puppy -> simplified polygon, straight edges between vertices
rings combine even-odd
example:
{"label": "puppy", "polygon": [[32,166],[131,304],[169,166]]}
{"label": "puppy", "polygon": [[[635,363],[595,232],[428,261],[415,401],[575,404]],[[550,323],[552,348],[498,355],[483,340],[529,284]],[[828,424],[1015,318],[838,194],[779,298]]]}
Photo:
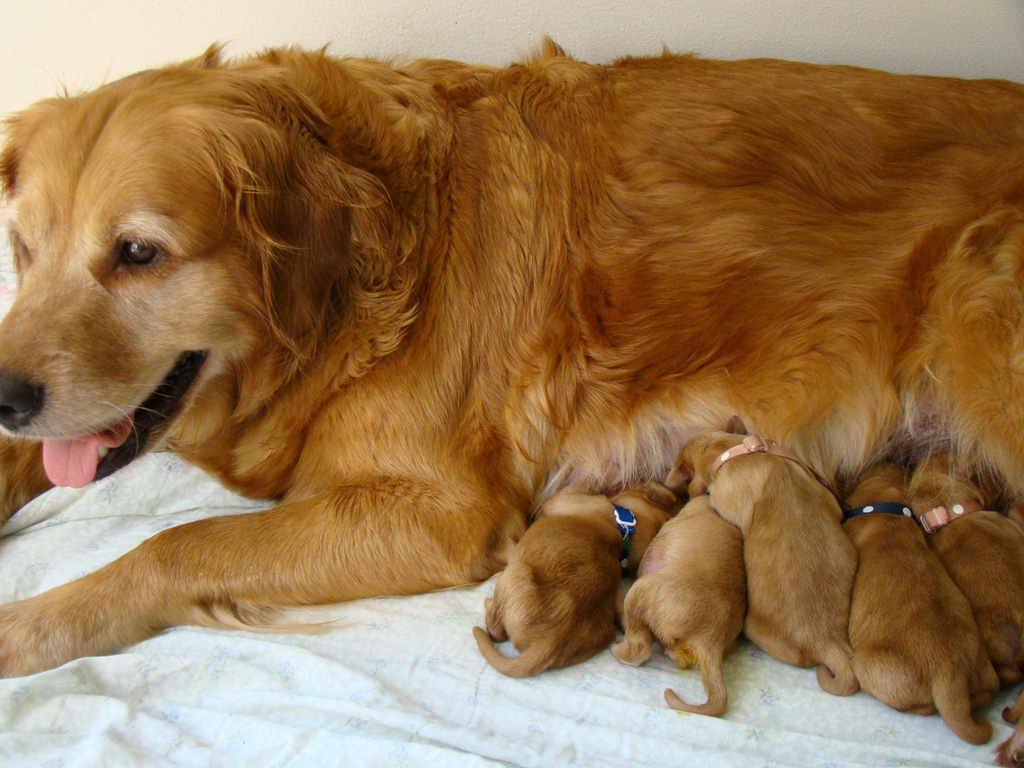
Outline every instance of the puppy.
{"label": "puppy", "polygon": [[921,462],[914,472],[910,485],[910,500],[913,507],[926,516],[932,511],[948,520],[927,537],[928,544],[970,605],[993,665],[1003,685],[1011,685],[1022,680],[1021,664],[1024,660],[1024,538],[1019,527],[1003,515],[993,511],[981,488],[953,463],[948,453],[938,453]]}
{"label": "puppy", "polygon": [[[991,723],[972,717],[972,710],[989,703],[999,684],[968,604],[925,541],[925,532],[906,508],[907,480],[902,466],[880,465],[864,475],[847,501],[852,508],[844,527],[860,555],[850,614],[849,637],[854,648],[853,667],[863,690],[894,709],[925,715],[938,711],[946,725],[960,738],[972,744],[983,744],[991,738]],[[856,514],[865,505],[876,507],[889,503],[900,504],[895,515],[878,511]]]}
{"label": "puppy", "polygon": [[[817,680],[823,689],[836,695],[850,695],[859,688],[850,663],[851,649],[847,636],[850,596],[857,564],[857,553],[841,529],[842,511],[835,497],[802,462],[773,444],[728,432],[708,432],[685,444],[667,481],[670,486],[687,486],[692,498],[708,490],[712,507],[727,521],[739,527],[743,533],[748,609],[743,631],[756,644],[777,659],[800,667],[818,666]],[[726,452],[744,454],[748,445],[752,452],[723,462]]]}
{"label": "puppy", "polygon": [[665,699],[673,709],[718,717],[726,710],[727,693],[722,671],[723,658],[734,649],[743,626],[746,609],[746,581],[743,559],[743,537],[737,527],[725,521],[715,512],[707,495],[700,495],[690,500],[678,515],[664,525],[642,560],[638,579],[626,595],[624,611],[626,633],[623,640],[611,647],[612,653],[622,662],[636,666],[643,664],[650,656],[655,637],[667,654],[682,670],[695,665],[700,668],[707,697],[705,705],[686,704],[670,688],[665,691]]}
{"label": "puppy", "polygon": [[[674,493],[660,484],[652,483],[626,491],[612,498],[566,491],[549,498],[541,508],[538,520],[530,526],[512,552],[508,565],[496,583],[493,599],[485,601],[487,631],[475,626],[473,630],[479,649],[489,663],[504,675],[520,678],[582,662],[607,647],[614,639],[615,621],[622,613],[621,575],[624,569],[635,574],[643,555],[659,528],[682,506]],[[520,653],[515,657],[505,657],[491,642],[509,639]],[[630,516],[622,508],[635,515],[635,528],[624,537],[618,522]]]}

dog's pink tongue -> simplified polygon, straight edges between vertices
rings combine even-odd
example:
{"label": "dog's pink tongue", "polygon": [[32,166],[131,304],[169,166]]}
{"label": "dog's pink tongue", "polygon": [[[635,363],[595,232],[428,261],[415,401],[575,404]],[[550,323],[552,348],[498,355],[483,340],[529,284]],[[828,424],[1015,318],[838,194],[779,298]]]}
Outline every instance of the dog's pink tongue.
{"label": "dog's pink tongue", "polygon": [[103,433],[72,440],[44,440],[42,451],[43,465],[47,476],[54,485],[66,487],[81,488],[91,482],[95,476],[99,458],[98,451],[100,447],[114,448],[124,443],[132,429],[132,419],[126,418]]}

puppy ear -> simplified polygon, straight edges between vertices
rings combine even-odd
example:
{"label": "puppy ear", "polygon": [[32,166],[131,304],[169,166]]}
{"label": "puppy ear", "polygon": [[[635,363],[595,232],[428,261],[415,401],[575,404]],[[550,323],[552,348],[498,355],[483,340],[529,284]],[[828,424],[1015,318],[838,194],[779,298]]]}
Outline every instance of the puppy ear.
{"label": "puppy ear", "polygon": [[645,494],[648,500],[662,509],[667,510],[679,503],[679,499],[673,490],[663,484],[653,481],[648,484]]}
{"label": "puppy ear", "polygon": [[678,496],[684,496],[686,488],[693,479],[694,469],[692,462],[688,459],[682,459],[671,471],[664,481],[664,485]]}
{"label": "puppy ear", "polygon": [[749,433],[745,425],[742,420],[738,415],[734,415],[730,420],[725,431],[726,431],[732,434],[743,435],[748,435]]}

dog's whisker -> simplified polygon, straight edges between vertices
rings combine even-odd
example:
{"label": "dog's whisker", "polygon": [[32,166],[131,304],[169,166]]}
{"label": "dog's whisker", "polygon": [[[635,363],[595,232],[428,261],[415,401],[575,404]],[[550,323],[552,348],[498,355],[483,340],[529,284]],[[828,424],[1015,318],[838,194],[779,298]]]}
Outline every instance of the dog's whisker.
{"label": "dog's whisker", "polygon": [[[123,408],[109,401],[104,401],[105,404],[117,411],[126,419],[130,420],[131,424],[131,431],[137,439],[141,438],[135,422],[134,414],[127,411]],[[143,409],[141,405],[136,409],[135,413]]]}

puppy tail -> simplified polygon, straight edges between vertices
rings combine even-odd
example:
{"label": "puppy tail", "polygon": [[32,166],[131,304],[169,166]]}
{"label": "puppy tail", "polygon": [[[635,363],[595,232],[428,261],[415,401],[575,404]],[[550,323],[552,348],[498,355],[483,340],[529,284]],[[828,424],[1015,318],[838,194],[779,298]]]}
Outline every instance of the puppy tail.
{"label": "puppy tail", "polygon": [[545,648],[536,643],[531,644],[524,652],[514,657],[504,656],[494,645],[487,633],[481,627],[473,627],[473,633],[480,651],[486,661],[500,673],[513,678],[523,678],[535,675],[547,669],[551,663],[550,656]]}
{"label": "puppy tail", "polygon": [[997,748],[997,764],[1001,766],[1008,766],[1012,768],[1024,768],[1024,725],[1020,725],[1010,737]]}
{"label": "puppy tail", "polygon": [[1019,722],[1024,714],[1024,690],[1019,695],[1014,705],[1003,709],[1002,716],[1007,722],[1015,724]]}
{"label": "puppy tail", "polygon": [[723,656],[720,650],[717,649],[699,656],[699,664],[702,675],[702,682],[707,695],[706,703],[699,705],[687,704],[671,689],[666,689],[664,694],[667,705],[675,710],[716,717],[721,716],[726,710],[728,698],[723,672]]}
{"label": "puppy tail", "polygon": [[857,692],[860,687],[853,668],[850,653],[839,647],[835,647],[826,653],[826,658],[818,665],[816,673],[818,683],[821,688],[832,695],[841,696],[848,696]]}
{"label": "puppy tail", "polygon": [[493,639],[499,642],[503,642],[508,639],[499,611],[500,604],[491,598],[485,598],[485,624],[487,634]]}
{"label": "puppy tail", "polygon": [[965,742],[976,745],[986,744],[992,736],[992,724],[983,718],[974,718],[971,711],[970,696],[966,679],[961,678],[950,684],[938,679],[933,686],[932,694],[937,709],[943,721],[952,732]]}

